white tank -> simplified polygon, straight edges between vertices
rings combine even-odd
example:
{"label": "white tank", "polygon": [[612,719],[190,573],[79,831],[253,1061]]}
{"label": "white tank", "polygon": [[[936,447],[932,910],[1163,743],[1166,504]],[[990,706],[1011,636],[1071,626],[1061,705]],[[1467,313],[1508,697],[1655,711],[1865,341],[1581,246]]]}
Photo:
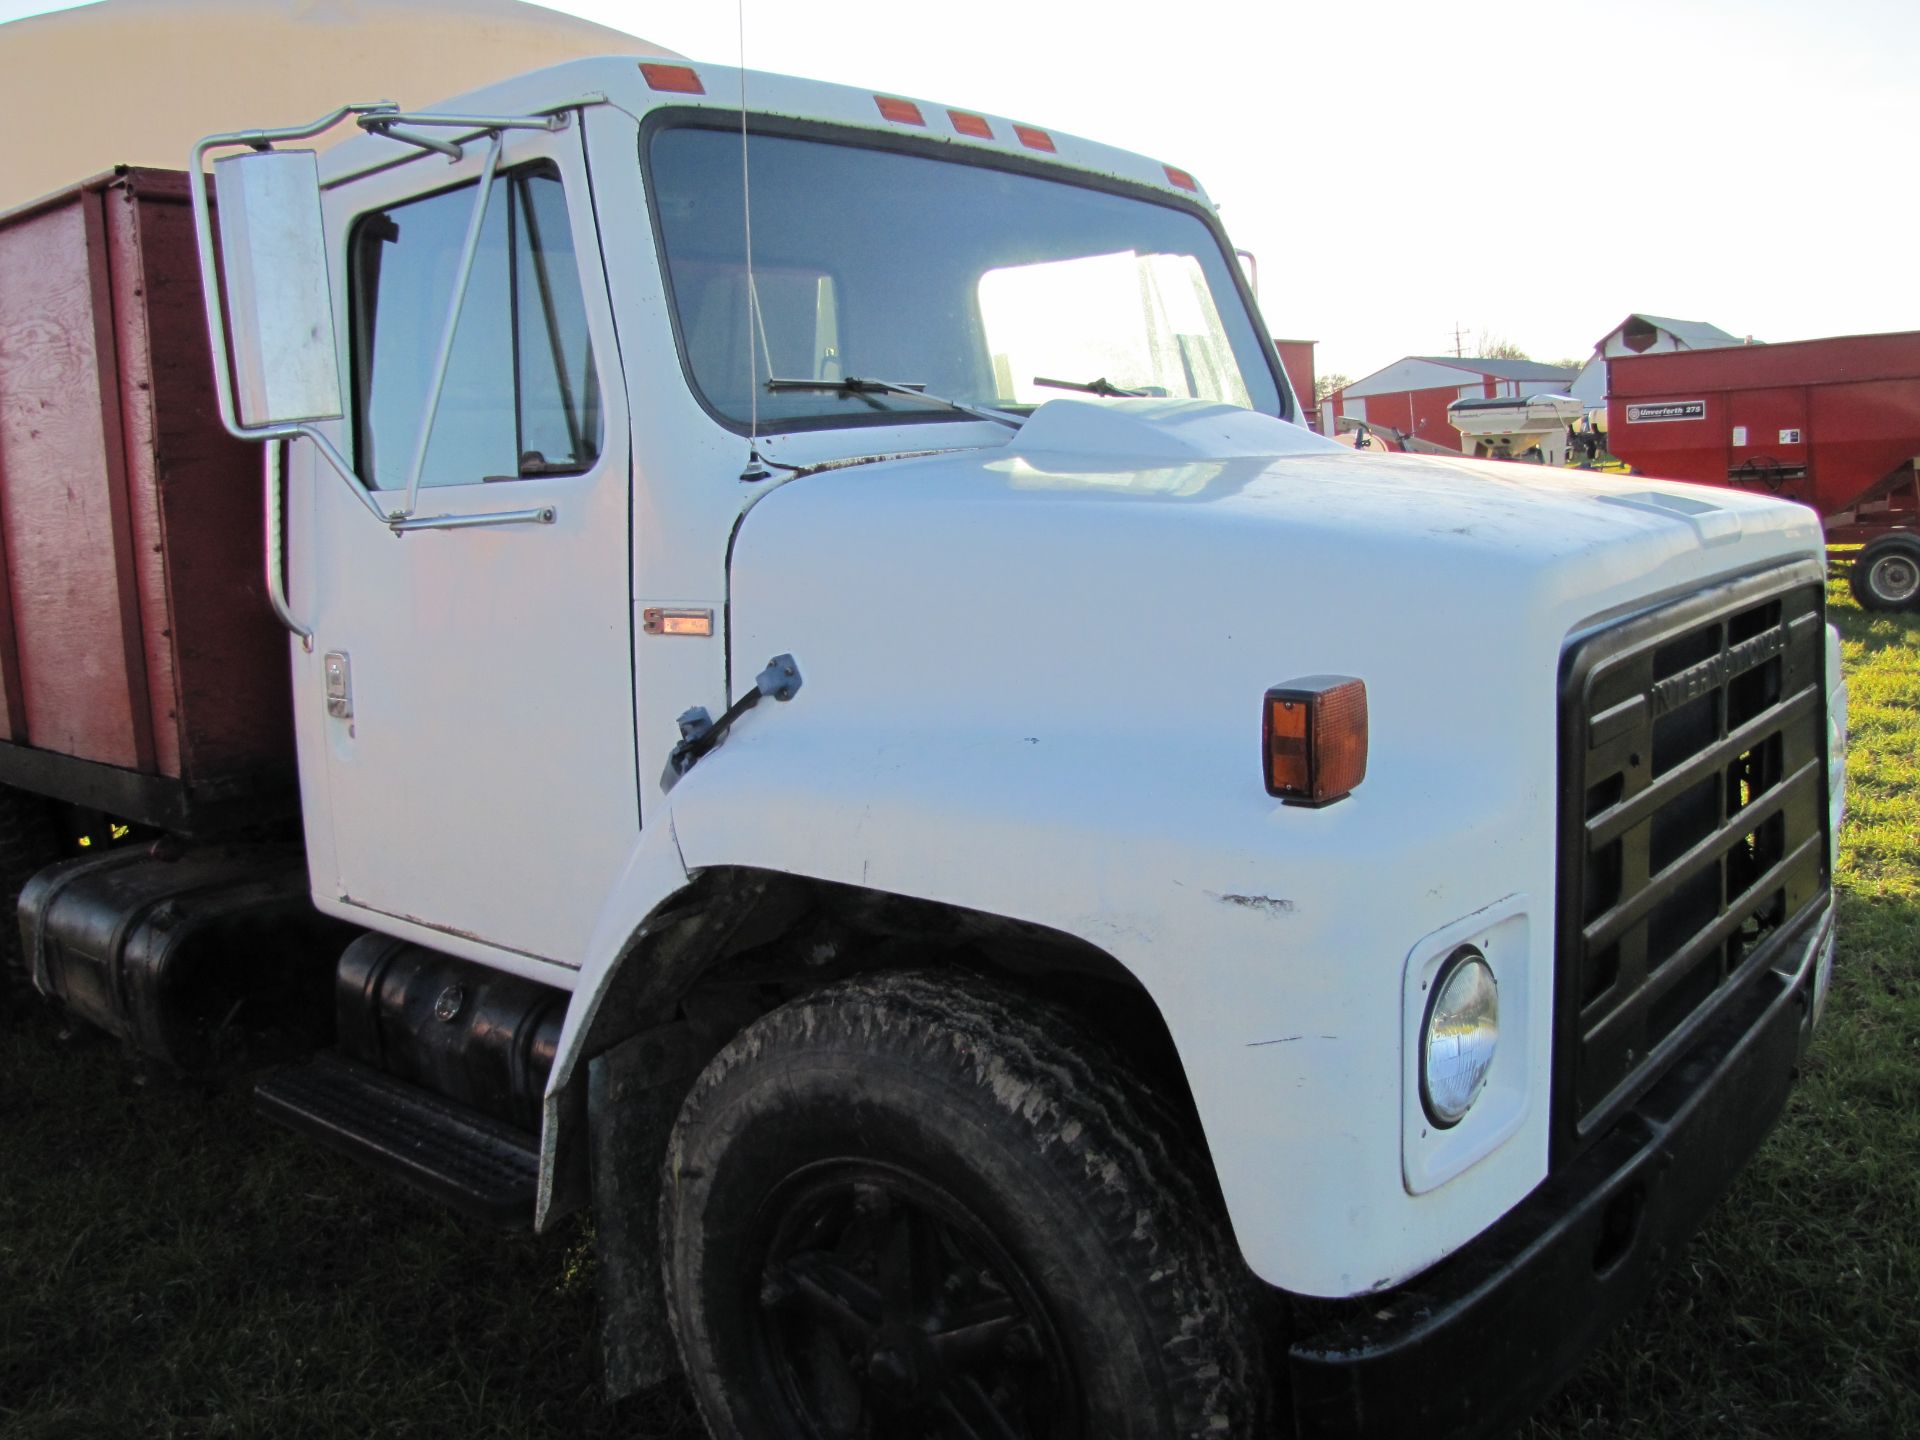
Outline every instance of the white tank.
{"label": "white tank", "polygon": [[1511,460],[1534,460],[1554,467],[1566,463],[1568,430],[1579,422],[1585,412],[1582,401],[1566,393],[1542,393],[1524,397],[1462,398],[1448,406],[1448,421],[1469,443],[1469,453],[1477,457]]}
{"label": "white tank", "polygon": [[634,36],[518,0],[105,0],[74,9],[0,24],[0,133],[9,137],[6,163],[0,167],[0,212],[122,164],[184,169],[192,143],[213,131],[304,123],[344,103],[384,99],[418,107],[533,68],[594,54],[675,55]]}

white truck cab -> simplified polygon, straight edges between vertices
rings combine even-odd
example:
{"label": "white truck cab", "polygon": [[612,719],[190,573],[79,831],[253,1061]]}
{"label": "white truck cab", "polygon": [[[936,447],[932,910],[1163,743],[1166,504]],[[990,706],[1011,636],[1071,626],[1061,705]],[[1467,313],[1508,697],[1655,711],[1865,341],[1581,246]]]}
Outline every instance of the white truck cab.
{"label": "white truck cab", "polygon": [[222,414],[268,453],[270,587],[288,628],[310,903],[364,933],[338,962],[336,1049],[262,1084],[262,1105],[321,1138],[512,1224],[595,1206],[612,1389],[657,1381],[679,1358],[716,1436],[1475,1434],[1521,1417],[1637,1299],[1777,1117],[1827,975],[1845,710],[1815,514],[1742,492],[1431,457],[1362,457],[1309,431],[1206,194],[1179,168],[996,115],[721,66],[607,57],[533,73],[420,113],[350,109],[365,135],[310,158],[303,129],[212,138],[196,154],[213,341]]}

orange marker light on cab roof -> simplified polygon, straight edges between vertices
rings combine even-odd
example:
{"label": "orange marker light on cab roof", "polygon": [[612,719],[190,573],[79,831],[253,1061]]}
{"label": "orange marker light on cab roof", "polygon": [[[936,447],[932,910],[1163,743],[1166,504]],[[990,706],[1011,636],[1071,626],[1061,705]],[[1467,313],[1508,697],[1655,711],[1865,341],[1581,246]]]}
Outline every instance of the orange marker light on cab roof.
{"label": "orange marker light on cab roof", "polygon": [[1170,182],[1180,188],[1197,193],[1198,188],[1197,183],[1190,173],[1169,164],[1163,167]]}
{"label": "orange marker light on cab roof", "polygon": [[992,128],[986,118],[976,114],[949,109],[947,113],[955,132],[979,138],[993,138]]}
{"label": "orange marker light on cab roof", "polygon": [[875,102],[883,117],[895,122],[923,126],[926,122],[917,104],[908,100],[885,96],[875,95]]}
{"label": "orange marker light on cab roof", "polygon": [[1268,793],[1290,804],[1318,807],[1345,797],[1366,778],[1368,733],[1366,688],[1363,680],[1346,676],[1316,674],[1268,689],[1263,701],[1262,766]]}
{"label": "orange marker light on cab roof", "polygon": [[688,66],[646,62],[642,62],[639,67],[650,88],[656,91],[692,94],[705,94],[704,86],[696,71]]}
{"label": "orange marker light on cab roof", "polygon": [[1048,132],[1037,128],[1016,123],[1013,127],[1016,136],[1026,147],[1051,153],[1056,152],[1055,142]]}

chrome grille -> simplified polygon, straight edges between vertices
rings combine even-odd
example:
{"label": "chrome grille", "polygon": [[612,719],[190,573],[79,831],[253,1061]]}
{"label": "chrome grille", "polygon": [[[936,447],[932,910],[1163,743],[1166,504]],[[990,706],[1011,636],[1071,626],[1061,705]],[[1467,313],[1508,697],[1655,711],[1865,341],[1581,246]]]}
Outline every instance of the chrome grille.
{"label": "chrome grille", "polygon": [[1561,693],[1561,819],[1555,1086],[1556,1144],[1561,1154],[1579,1146],[1653,1082],[1723,999],[1766,964],[1766,940],[1823,893],[1828,881],[1824,692],[1824,576],[1815,565],[1799,565],[1724,584],[1597,632],[1567,650]]}

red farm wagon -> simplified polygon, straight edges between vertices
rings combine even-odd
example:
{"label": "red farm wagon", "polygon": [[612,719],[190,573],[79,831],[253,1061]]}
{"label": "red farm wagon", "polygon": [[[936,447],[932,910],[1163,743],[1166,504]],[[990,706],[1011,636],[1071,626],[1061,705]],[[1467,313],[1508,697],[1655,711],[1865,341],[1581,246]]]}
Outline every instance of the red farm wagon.
{"label": "red farm wagon", "polygon": [[1821,513],[1830,545],[1863,544],[1851,575],[1854,594],[1866,608],[1896,611],[1920,607],[1920,331],[1610,358],[1608,449],[1640,471],[1672,479],[1766,491],[1810,505]]}
{"label": "red farm wagon", "polygon": [[123,168],[0,216],[0,782],[149,825],[197,834],[295,809],[286,638],[271,615],[261,571],[260,451],[224,432],[208,384],[211,360],[184,175]]}

